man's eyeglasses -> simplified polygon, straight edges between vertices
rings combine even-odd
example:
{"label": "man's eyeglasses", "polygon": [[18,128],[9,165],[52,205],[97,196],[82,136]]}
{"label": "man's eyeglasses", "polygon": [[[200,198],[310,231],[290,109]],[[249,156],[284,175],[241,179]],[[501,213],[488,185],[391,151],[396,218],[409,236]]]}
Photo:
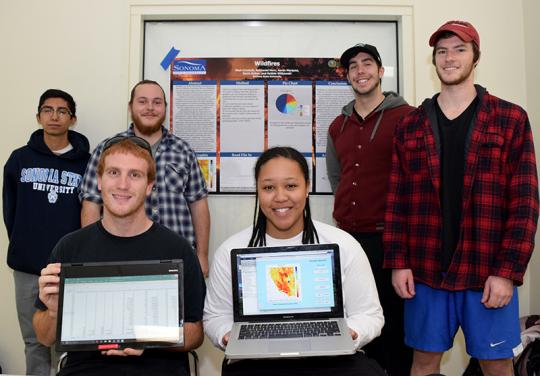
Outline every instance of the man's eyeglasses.
{"label": "man's eyeglasses", "polygon": [[127,140],[128,140],[134,144],[146,150],[152,157],[152,150],[150,144],[145,140],[144,139],[137,136],[116,136],[107,140],[104,145],[103,150],[104,151],[108,149],[112,146],[122,141]]}
{"label": "man's eyeglasses", "polygon": [[69,116],[70,118],[72,115],[71,111],[68,108],[62,107],[55,109],[53,107],[47,106],[43,106],[39,109],[39,113],[42,115],[52,116],[55,112],[59,118],[60,117],[64,118]]}

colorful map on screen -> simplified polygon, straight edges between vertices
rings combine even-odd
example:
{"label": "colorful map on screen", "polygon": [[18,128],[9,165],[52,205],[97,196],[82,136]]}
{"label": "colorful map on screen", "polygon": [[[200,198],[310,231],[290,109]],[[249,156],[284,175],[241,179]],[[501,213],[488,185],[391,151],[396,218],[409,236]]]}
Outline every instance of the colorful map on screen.
{"label": "colorful map on screen", "polygon": [[291,256],[262,258],[256,260],[256,274],[257,306],[260,311],[271,311],[287,309],[297,309],[326,308],[334,305],[334,297],[332,273],[332,258],[328,255],[307,254],[300,257]]}
{"label": "colorful map on screen", "polygon": [[299,297],[299,293],[297,271],[297,267],[293,266],[281,266],[277,267],[269,267],[269,273],[272,280],[278,290],[283,293],[290,297]]}

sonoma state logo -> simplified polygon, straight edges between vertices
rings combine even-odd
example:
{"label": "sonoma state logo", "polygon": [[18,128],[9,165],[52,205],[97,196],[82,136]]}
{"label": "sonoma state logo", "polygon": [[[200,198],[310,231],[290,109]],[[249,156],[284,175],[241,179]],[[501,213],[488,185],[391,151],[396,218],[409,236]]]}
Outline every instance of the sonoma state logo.
{"label": "sonoma state logo", "polygon": [[200,75],[206,75],[206,60],[178,60],[174,62],[173,69],[173,74],[182,75],[193,75],[191,74]]}

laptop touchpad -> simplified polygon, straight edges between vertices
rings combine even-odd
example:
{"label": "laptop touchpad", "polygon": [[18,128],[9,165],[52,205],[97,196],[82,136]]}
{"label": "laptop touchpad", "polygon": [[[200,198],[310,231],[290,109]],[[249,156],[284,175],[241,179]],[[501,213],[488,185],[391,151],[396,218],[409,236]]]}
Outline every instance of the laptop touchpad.
{"label": "laptop touchpad", "polygon": [[269,341],[269,352],[278,352],[282,353],[287,352],[291,352],[306,351],[311,350],[311,342],[308,340],[288,340],[284,341]]}

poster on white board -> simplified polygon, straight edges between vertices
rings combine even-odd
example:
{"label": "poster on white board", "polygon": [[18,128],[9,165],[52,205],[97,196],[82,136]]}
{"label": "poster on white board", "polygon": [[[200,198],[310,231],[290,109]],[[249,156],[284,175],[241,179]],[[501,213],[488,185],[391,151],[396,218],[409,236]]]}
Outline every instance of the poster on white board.
{"label": "poster on white board", "polygon": [[244,58],[220,58],[192,57],[175,59],[171,64],[170,94],[171,98],[171,128],[174,134],[186,140],[196,152],[210,192],[215,193],[252,193],[255,188],[253,168],[257,159],[266,148],[274,146],[291,146],[303,154],[310,167],[311,193],[331,193],[325,166],[326,137],[329,125],[340,112],[342,107],[355,97],[336,58],[278,58],[266,57]]}

